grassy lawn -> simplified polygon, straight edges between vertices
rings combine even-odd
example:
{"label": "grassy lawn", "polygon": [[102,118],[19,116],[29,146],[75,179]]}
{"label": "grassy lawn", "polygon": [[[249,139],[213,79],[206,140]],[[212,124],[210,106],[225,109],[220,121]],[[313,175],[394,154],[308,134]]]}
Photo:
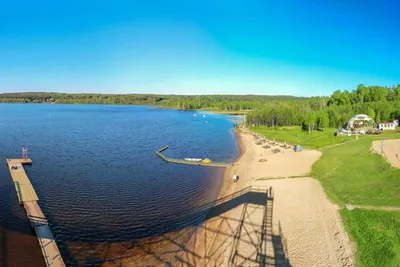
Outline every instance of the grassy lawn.
{"label": "grassy lawn", "polygon": [[[372,141],[384,138],[400,138],[400,134],[393,131],[374,136],[362,136],[353,142],[323,149],[323,156],[313,165],[312,176],[321,182],[327,194],[333,201],[342,205],[349,203],[361,205],[392,206],[400,206],[400,169],[395,169],[380,155],[371,153]],[[357,262],[359,266],[400,266],[400,212],[373,211],[356,209],[351,212],[343,208],[340,212],[347,230],[357,247]],[[314,132],[310,135],[297,127],[271,129],[264,127],[254,127],[252,130],[271,139],[276,138],[277,141],[286,141],[292,144],[298,143],[308,148],[320,148],[346,142],[356,137],[337,137],[333,136],[334,129],[328,129],[324,132]]]}
{"label": "grassy lawn", "polygon": [[372,267],[379,267],[400,266],[400,212],[369,211],[356,209],[352,211],[345,210],[341,210],[341,215],[344,220],[345,227],[348,232],[356,242],[357,246],[357,261],[359,266]]}
{"label": "grassy lawn", "polygon": [[363,205],[400,206],[400,169],[395,169],[380,155],[371,153],[370,149],[372,141],[382,137],[383,136],[366,136],[354,142],[330,148],[324,149],[322,157],[313,166],[313,176],[321,181],[328,196],[336,202],[344,204],[349,203]]}
{"label": "grassy lawn", "polygon": [[356,138],[353,136],[350,137],[346,136],[334,136],[334,131],[337,129],[331,128],[327,128],[324,132],[320,131],[312,131],[310,135],[307,131],[303,131],[300,126],[284,127],[270,128],[260,126],[262,127],[251,127],[251,130],[260,134],[264,136],[269,139],[276,139],[276,141],[284,142],[285,141],[290,144],[300,144],[304,147],[309,148],[319,148],[323,147],[337,144],[352,140]]}

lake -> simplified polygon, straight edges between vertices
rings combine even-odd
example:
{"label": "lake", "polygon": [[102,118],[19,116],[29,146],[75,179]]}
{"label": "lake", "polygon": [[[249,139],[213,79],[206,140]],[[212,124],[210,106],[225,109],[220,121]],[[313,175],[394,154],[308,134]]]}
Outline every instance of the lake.
{"label": "lake", "polygon": [[199,207],[216,199],[222,182],[223,169],[173,164],[166,163],[153,152],[167,144],[170,148],[162,153],[168,156],[178,158],[190,157],[199,158],[209,158],[214,161],[231,162],[239,155],[236,137],[232,131],[233,117],[207,113],[205,118],[202,112],[164,109],[147,106],[89,105],[13,104],[0,104],[0,214],[0,260],[2,266],[44,266],[43,259],[36,239],[31,230],[24,210],[19,204],[4,158],[21,158],[21,146],[28,146],[29,156],[33,161],[33,165],[25,168],[39,197],[39,203],[51,227],[67,266],[97,266],[121,253],[116,248],[107,253],[94,251],[109,244],[124,244],[196,226],[204,220],[207,210],[198,211]]}

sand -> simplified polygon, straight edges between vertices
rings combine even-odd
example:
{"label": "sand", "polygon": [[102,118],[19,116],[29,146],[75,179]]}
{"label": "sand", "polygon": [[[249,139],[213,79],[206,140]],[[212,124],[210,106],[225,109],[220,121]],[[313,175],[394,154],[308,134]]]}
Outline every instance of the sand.
{"label": "sand", "polygon": [[373,141],[372,147],[373,151],[385,157],[392,166],[396,168],[400,168],[400,140],[398,139],[392,139],[390,140],[381,140]]}
{"label": "sand", "polygon": [[[337,207],[328,200],[319,181],[306,177],[311,171],[311,166],[321,155],[320,151],[306,150],[299,152],[274,146],[284,152],[272,153],[270,149],[265,149],[258,145],[250,133],[239,133],[238,139],[241,155],[236,161],[234,167],[226,169],[223,182],[218,199],[202,224],[170,233],[134,242],[129,241],[104,245],[98,244],[82,244],[80,251],[69,251],[73,256],[82,255],[82,259],[98,260],[103,267],[114,266],[204,266],[210,267],[233,266],[354,266],[352,246],[341,222]],[[234,183],[232,177],[235,173],[239,175],[238,183]],[[84,261],[79,264],[85,265]]]}
{"label": "sand", "polygon": [[[287,179],[263,181],[257,181],[253,184],[257,186],[264,185],[272,186],[274,191],[273,228],[273,232],[284,238],[287,249],[287,256],[290,262],[294,266],[353,266],[352,249],[349,239],[344,230],[338,211],[338,207],[331,203],[327,198],[320,183],[316,180],[312,178],[302,178],[300,179]],[[279,232],[279,225],[281,226],[282,232]]]}
{"label": "sand", "polygon": [[[241,156],[236,162],[236,166],[226,170],[223,184],[220,194],[220,200],[211,211],[208,219],[198,228],[187,246],[188,251],[195,251],[198,257],[193,257],[184,252],[178,256],[179,260],[174,266],[260,266],[262,261],[266,266],[353,266],[353,248],[343,227],[337,207],[328,200],[319,182],[312,178],[301,178],[271,179],[259,180],[262,178],[303,176],[310,173],[312,164],[321,156],[321,152],[309,150],[295,152],[291,149],[284,149],[278,146],[272,147],[281,149],[281,153],[272,153],[270,149],[265,149],[258,145],[250,133],[240,133],[237,140],[241,150]],[[234,184],[232,178],[233,174],[239,174],[239,181]]]}

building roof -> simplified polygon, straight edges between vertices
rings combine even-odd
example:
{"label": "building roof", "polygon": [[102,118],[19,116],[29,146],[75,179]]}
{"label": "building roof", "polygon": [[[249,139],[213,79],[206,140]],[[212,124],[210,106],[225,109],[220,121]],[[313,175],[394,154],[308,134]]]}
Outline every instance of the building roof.
{"label": "building roof", "polygon": [[349,120],[347,125],[349,129],[350,128],[353,127],[353,122],[356,121],[373,121],[373,119],[369,116],[365,114],[358,114],[354,116]]}

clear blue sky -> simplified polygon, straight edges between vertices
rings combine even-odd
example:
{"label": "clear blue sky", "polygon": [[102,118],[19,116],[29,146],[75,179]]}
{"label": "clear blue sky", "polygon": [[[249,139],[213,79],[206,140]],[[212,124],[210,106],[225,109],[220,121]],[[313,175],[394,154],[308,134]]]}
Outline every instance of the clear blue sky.
{"label": "clear blue sky", "polygon": [[360,83],[392,86],[400,82],[400,0],[366,0],[297,0],[255,1],[251,0],[151,1],[88,1],[84,0],[52,1],[3,1],[0,7],[0,92],[33,91],[124,93],[227,94],[262,94],[327,95],[337,89],[353,89]]}

